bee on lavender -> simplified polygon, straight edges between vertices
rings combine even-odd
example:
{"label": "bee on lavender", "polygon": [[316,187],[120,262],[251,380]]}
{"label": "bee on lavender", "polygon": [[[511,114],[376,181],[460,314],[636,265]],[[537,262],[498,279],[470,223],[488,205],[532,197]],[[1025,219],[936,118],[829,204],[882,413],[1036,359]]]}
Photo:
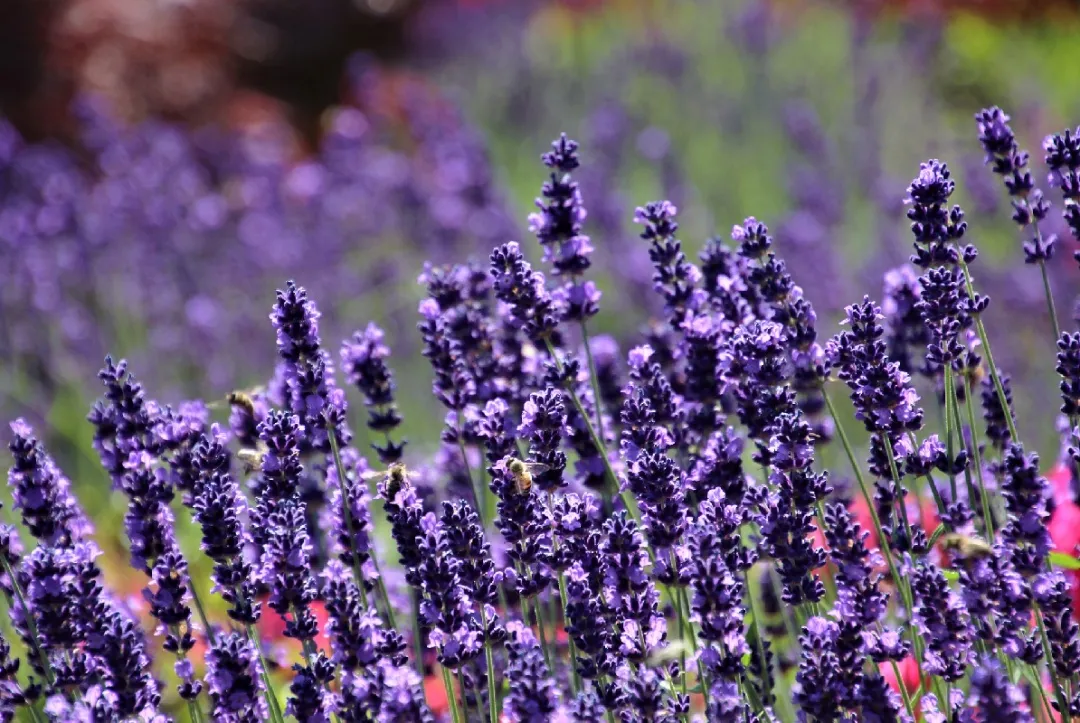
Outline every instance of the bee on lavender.
{"label": "bee on lavender", "polygon": [[548,465],[535,462],[526,462],[516,458],[511,458],[507,463],[506,468],[514,480],[516,489],[519,494],[527,494],[531,489],[533,485],[533,474],[537,475],[542,474],[550,469]]}
{"label": "bee on lavender", "polygon": [[955,554],[965,560],[980,559],[990,556],[993,551],[992,547],[984,540],[955,532],[942,535],[941,540],[941,547],[943,551]]}
{"label": "bee on lavender", "polygon": [[391,500],[395,498],[399,491],[410,486],[409,479],[416,479],[419,475],[417,471],[408,470],[404,463],[393,463],[385,470],[371,470],[363,473],[360,478],[365,480],[382,479],[385,485],[385,499]]}

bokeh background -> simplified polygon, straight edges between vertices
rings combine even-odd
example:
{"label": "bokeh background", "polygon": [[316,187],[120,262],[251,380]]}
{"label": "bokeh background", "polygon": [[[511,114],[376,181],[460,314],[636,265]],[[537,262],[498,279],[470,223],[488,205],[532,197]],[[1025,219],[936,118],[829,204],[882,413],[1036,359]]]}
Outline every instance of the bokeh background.
{"label": "bokeh background", "polygon": [[[387,330],[411,452],[421,459],[437,447],[440,415],[415,327],[423,265],[484,258],[493,245],[527,234],[524,222],[545,175],[537,157],[561,130],[581,141],[582,185],[604,299],[596,327],[629,348],[654,305],[647,251],[631,224],[634,206],[664,196],[679,206],[684,245],[691,252],[751,214],[770,224],[782,254],[831,334],[844,305],[869,294],[880,300],[883,272],[905,261],[910,246],[902,199],[921,159],[940,157],[952,167],[981,257],[976,282],[993,300],[987,321],[997,361],[1013,378],[1021,435],[1052,461],[1058,454],[1051,336],[1038,271],[1026,266],[1003,190],[983,163],[972,115],[992,103],[1005,108],[1042,178],[1041,139],[1080,120],[1080,4],[1075,0],[749,0],[5,0],[0,18],[0,414],[25,417],[39,429],[96,521],[110,583],[134,593],[145,583],[123,567],[122,510],[96,460],[85,415],[98,391],[95,375],[106,352],[127,358],[153,398],[221,400],[228,391],[264,383],[274,370],[274,336],[267,318],[275,290],[289,277],[306,286],[323,311],[323,340],[332,346],[373,319]],[[1054,257],[1051,275],[1065,327],[1074,329],[1080,273],[1068,252]]]}

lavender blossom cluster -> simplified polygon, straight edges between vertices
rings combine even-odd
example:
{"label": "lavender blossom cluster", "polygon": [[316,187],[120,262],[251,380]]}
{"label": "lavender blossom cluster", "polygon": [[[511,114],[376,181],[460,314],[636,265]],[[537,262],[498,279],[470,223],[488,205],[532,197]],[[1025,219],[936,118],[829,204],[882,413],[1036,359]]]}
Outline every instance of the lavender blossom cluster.
{"label": "lavender blossom cluster", "polygon": [[[432,393],[446,409],[435,459],[415,462],[402,433],[391,351],[373,322],[341,343],[342,387],[314,298],[290,280],[270,310],[280,372],[263,391],[231,394],[227,423],[202,404],[162,405],[152,400],[124,361],[105,360],[102,397],[89,414],[99,459],[128,506],[124,521],[132,566],[144,576],[148,621],[104,585],[92,528],[65,475],[24,420],[11,423],[9,486],[22,526],[0,528],[0,582],[17,640],[0,640],[0,721],[23,711],[35,721],[436,721],[651,721],[1020,723],[1080,717],[1080,627],[1074,617],[1074,550],[1056,550],[1047,526],[1055,500],[1039,461],[1018,436],[1008,376],[997,366],[982,315],[991,303],[973,283],[977,254],[946,162],[923,162],[905,197],[913,240],[911,263],[886,274],[881,304],[868,297],[848,307],[842,328],[829,338],[765,222],[748,217],[692,260],[682,248],[675,204],[658,200],[635,210],[662,313],[624,354],[611,339],[590,334],[589,322],[605,311],[591,273],[593,243],[582,231],[588,201],[574,177],[584,159],[577,144],[562,135],[541,159],[547,170],[529,226],[537,238],[538,268],[514,240],[492,249],[488,264],[426,264],[418,331],[433,374]],[[992,108],[977,115],[979,140],[1012,199],[1027,262],[1040,267],[1055,247],[1037,226],[1054,208],[1039,191],[1002,111]],[[1062,414],[1074,472],[1080,455],[1080,335],[1064,330],[1056,340]],[[1075,228],[1080,129],[1046,141],[1051,186],[1061,190],[1065,220]],[[196,580],[176,535],[181,507],[200,528],[212,579]],[[257,623],[276,615],[295,644],[291,668],[271,664]],[[869,441],[860,449],[837,407],[844,391]],[[826,444],[842,446],[848,467],[826,470],[821,461]],[[363,416],[370,456],[349,427]],[[174,667],[175,691],[157,678],[166,660]],[[220,596],[228,611],[215,618],[206,596]],[[365,415],[349,415],[350,392],[362,398]]]}
{"label": "lavender blossom cluster", "polygon": [[[126,126],[95,98],[79,99],[73,113],[78,135],[68,144],[28,141],[0,117],[0,262],[8,272],[0,296],[0,363],[21,373],[16,381],[27,399],[49,398],[66,384],[86,384],[80,365],[120,346],[133,354],[131,360],[171,398],[208,393],[233,382],[264,377],[269,369],[230,350],[259,342],[258,321],[266,315],[263,300],[288,273],[308,279],[334,302],[356,297],[356,289],[375,289],[403,273],[397,260],[378,250],[400,242],[411,244],[416,256],[447,260],[488,248],[513,233],[515,227],[481,139],[457,109],[416,80],[402,84],[403,114],[391,120],[374,111],[380,78],[367,66],[353,73],[353,101],[329,110],[319,146],[305,157],[284,121],[265,120],[236,129],[214,127],[192,130],[156,119]],[[328,323],[345,328],[334,303]],[[32,321],[43,316],[55,321],[46,328]],[[5,398],[18,400],[14,389],[5,384]],[[27,412],[46,412],[28,403]]]}

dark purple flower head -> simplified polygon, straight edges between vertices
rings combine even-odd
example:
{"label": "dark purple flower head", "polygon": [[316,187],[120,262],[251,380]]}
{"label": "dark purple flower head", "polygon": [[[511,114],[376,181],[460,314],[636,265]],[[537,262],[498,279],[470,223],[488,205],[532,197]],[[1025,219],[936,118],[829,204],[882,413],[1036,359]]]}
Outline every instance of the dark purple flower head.
{"label": "dark purple flower head", "polygon": [[127,362],[122,360],[115,365],[111,357],[106,357],[105,366],[97,375],[105,387],[105,398],[96,402],[87,418],[95,428],[93,444],[115,487],[119,488],[128,458],[132,453],[155,448],[154,425],[155,421],[150,413],[143,388],[127,370]]}
{"label": "dark purple flower head", "polygon": [[925,361],[925,350],[930,341],[929,333],[918,305],[922,298],[922,288],[917,275],[909,264],[887,271],[884,277],[882,311],[885,321],[888,357],[897,363],[901,371],[911,374],[919,373],[925,376],[931,376],[934,370]]}
{"label": "dark purple flower head", "polygon": [[502,534],[507,546],[505,554],[521,568],[515,580],[519,595],[532,596],[546,589],[553,579],[551,567],[554,561],[551,515],[538,490],[534,487],[522,489],[515,476],[508,468],[512,460],[505,458],[489,468],[492,473],[491,489],[498,498],[496,526]]}
{"label": "dark purple flower head", "polygon": [[1024,692],[1012,684],[1001,664],[996,658],[988,655],[979,661],[971,677],[970,705],[980,713],[980,719],[988,723],[1034,723],[1035,719],[1027,708]]}
{"label": "dark purple flower head", "polygon": [[919,560],[911,571],[911,585],[915,603],[914,622],[925,643],[923,669],[930,674],[937,675],[948,681],[957,681],[965,675],[966,669],[973,660],[972,639],[973,632],[968,611],[959,595],[951,590],[940,569],[925,560]]}
{"label": "dark purple flower head", "polygon": [[539,723],[553,719],[559,707],[557,687],[549,671],[539,644],[531,630],[519,622],[508,626],[510,637],[507,643],[510,662],[506,674],[509,685],[509,692],[504,701],[503,715],[512,723]]}
{"label": "dark purple flower head", "polygon": [[1049,515],[1047,508],[1049,493],[1047,480],[1039,474],[1038,454],[1025,454],[1023,446],[1018,443],[1012,443],[1005,449],[1003,458],[1001,488],[1009,518],[1001,532],[1016,568],[1026,578],[1038,573],[1046,567],[1045,559],[1053,547],[1046,525]]}
{"label": "dark purple flower head", "polygon": [[564,393],[549,386],[541,392],[533,393],[523,407],[521,424],[517,430],[519,437],[529,440],[529,462],[543,464],[547,469],[532,475],[534,482],[541,491],[551,493],[568,486],[564,476],[566,456],[560,449],[562,437],[572,432],[566,427],[566,403]]}
{"label": "dark purple flower head", "polygon": [[498,597],[498,588],[503,579],[502,571],[497,570],[478,515],[471,505],[462,500],[443,501],[441,523],[450,553],[461,563],[457,571],[461,583],[473,602],[483,605],[494,605]]}
{"label": "dark purple flower head", "polygon": [[1049,179],[1050,185],[1059,188],[1064,201],[1063,217],[1075,238],[1080,239],[1080,126],[1075,130],[1066,129],[1062,134],[1049,136],[1044,142],[1045,160],[1050,172]]}
{"label": "dark purple flower head", "polygon": [[309,300],[306,290],[289,280],[286,289],[277,291],[277,299],[270,317],[275,329],[279,355],[283,361],[289,408],[301,418],[305,434],[305,443],[324,452],[329,452],[329,425],[333,426],[340,446],[347,444],[351,435],[347,427],[344,395],[334,387],[332,364],[327,353],[321,349],[317,322],[321,315],[313,301]]}
{"label": "dark purple flower head", "polygon": [[263,684],[258,669],[258,654],[249,638],[245,634],[233,632],[219,636],[206,654],[207,666],[206,680],[213,705],[212,713],[213,719],[229,723],[254,723],[266,720],[268,713],[262,692]]}
{"label": "dark purple flower head", "polygon": [[313,301],[309,300],[305,288],[297,286],[291,279],[284,290],[277,291],[277,299],[270,317],[275,329],[279,353],[284,360],[295,365],[305,360],[310,360],[317,356],[320,348],[318,321],[321,316]]}
{"label": "dark purple flower head", "polygon": [[604,536],[600,545],[603,568],[604,594],[619,623],[619,654],[639,663],[666,641],[666,627],[664,618],[659,611],[659,596],[656,588],[646,572],[648,557],[644,541],[634,522],[621,510],[604,522]]}
{"label": "dark purple flower head", "polygon": [[1034,599],[1041,609],[1043,620],[1043,627],[1050,645],[1051,657],[1058,675],[1068,678],[1080,673],[1080,627],[1075,620],[1072,599],[1073,592],[1069,583],[1060,570],[1040,573],[1033,582],[1032,589]]}
{"label": "dark purple flower head", "polygon": [[1080,333],[1072,333],[1064,332],[1057,343],[1058,350],[1056,370],[1061,378],[1059,385],[1062,401],[1060,412],[1071,419],[1075,419],[1080,413]]}
{"label": "dark purple flower head", "polygon": [[328,615],[327,634],[332,642],[333,660],[349,672],[358,668],[369,668],[384,658],[396,666],[406,662],[404,639],[395,631],[386,630],[376,610],[364,606],[359,589],[348,568],[339,560],[330,560],[322,573],[321,591]]}
{"label": "dark purple flower head", "polygon": [[946,207],[955,187],[947,165],[935,159],[920,164],[920,172],[908,187],[908,197],[905,202],[910,206],[907,213],[915,240],[915,255],[911,257],[912,263],[924,269],[934,264],[955,263],[959,258],[959,253],[950,245],[963,237],[966,227],[962,212],[958,206]]}
{"label": "dark purple flower head", "polygon": [[289,637],[305,640],[313,639],[317,633],[317,622],[309,607],[316,597],[316,588],[310,561],[312,551],[302,503],[295,496],[277,502],[271,513],[262,520],[266,527],[266,539],[259,561],[259,578],[270,590],[269,606],[283,617],[291,613],[293,617],[286,622],[284,634]]}
{"label": "dark purple flower head", "polygon": [[10,424],[14,436],[9,444],[14,463],[7,474],[15,509],[20,511],[23,523],[34,537],[46,545],[69,545],[86,539],[94,532],[92,527],[70,490],[70,483],[36,437],[31,428],[24,420],[18,419]]}
{"label": "dark purple flower head", "polygon": [[490,265],[496,298],[508,306],[510,324],[521,329],[532,339],[541,340],[552,337],[563,314],[561,306],[547,289],[543,274],[533,270],[522,254],[517,242],[509,242],[494,249],[490,256]]}
{"label": "dark purple flower head", "polygon": [[[196,520],[202,529],[202,549],[214,562],[213,576],[214,590],[230,603],[229,617],[243,624],[252,624],[259,618],[261,605],[255,601],[254,570],[244,554],[245,545],[251,541],[243,525],[243,517],[248,506],[238,485],[229,472],[227,451],[224,446],[224,436],[215,424],[211,430],[194,448],[195,465],[200,474],[191,506]],[[226,461],[223,469],[218,461],[223,455]]]}
{"label": "dark purple flower head", "polygon": [[97,611],[100,617],[96,620],[94,629],[87,636],[86,651],[104,664],[106,671],[104,675],[104,687],[113,698],[113,710],[119,717],[124,718],[156,709],[161,699],[157,682],[153,676],[149,654],[146,650],[145,643],[136,623],[127,615],[114,608]]}
{"label": "dark purple flower head", "polygon": [[424,596],[419,609],[424,622],[429,629],[430,642],[436,647],[440,664],[455,670],[481,653],[483,642],[481,632],[471,609],[468,592],[460,578],[461,561],[452,553],[450,541],[434,513],[429,513],[420,520],[421,536],[418,541],[420,562],[417,568],[418,589]]}
{"label": "dark purple flower head", "polygon": [[589,257],[593,250],[589,238],[582,233],[582,227],[586,214],[578,184],[570,178],[569,174],[578,167],[577,144],[563,135],[551,145],[553,150],[542,157],[544,164],[551,169],[550,179],[544,183],[541,192],[543,197],[535,201],[539,212],[529,215],[529,227],[544,249],[544,261],[553,264],[555,276],[566,275],[577,277],[587,271],[591,264]]}
{"label": "dark purple flower head", "polygon": [[980,110],[975,116],[979,140],[986,154],[986,164],[992,164],[993,173],[1002,176],[1005,187],[1012,198],[1013,220],[1022,228],[1035,224],[1035,232],[1031,239],[1024,242],[1026,263],[1036,263],[1050,259],[1054,253],[1055,237],[1044,238],[1038,231],[1037,223],[1045,219],[1051,205],[1044,198],[1041,190],[1037,188],[1028,167],[1029,155],[1018,147],[1014,133],[1008,123],[1010,119],[998,106]]}
{"label": "dark purple flower head", "polygon": [[799,641],[802,648],[799,668],[796,678],[796,687],[793,693],[794,701],[800,706],[800,713],[809,720],[831,721],[840,719],[845,696],[842,679],[843,675],[838,649],[839,645],[840,627],[836,622],[822,617],[812,617],[804,627]]}
{"label": "dark purple flower head", "polygon": [[390,354],[389,347],[383,343],[384,332],[373,323],[369,323],[365,330],[356,332],[351,339],[343,343],[340,353],[347,381],[362,392],[368,411],[367,425],[374,433],[385,435],[385,444],[373,443],[373,447],[379,456],[380,461],[387,466],[401,460],[405,442],[395,444],[389,435],[401,424],[402,419],[394,400],[395,386],[392,374],[386,362]]}
{"label": "dark purple flower head", "polygon": [[665,298],[665,316],[673,326],[678,327],[689,313],[701,304],[697,287],[701,274],[697,267],[688,261],[682,250],[680,241],[675,237],[678,227],[675,217],[677,209],[670,201],[656,201],[635,209],[634,222],[645,226],[640,237],[651,243],[649,255],[654,267],[653,288]]}

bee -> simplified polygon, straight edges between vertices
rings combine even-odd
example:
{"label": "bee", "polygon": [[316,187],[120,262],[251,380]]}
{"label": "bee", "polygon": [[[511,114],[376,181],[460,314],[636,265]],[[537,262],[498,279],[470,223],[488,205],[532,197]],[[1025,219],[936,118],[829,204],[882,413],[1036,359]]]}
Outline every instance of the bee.
{"label": "bee", "polygon": [[243,448],[237,451],[236,455],[243,465],[245,474],[249,475],[262,469],[263,464],[267,449],[261,444],[255,448]]}
{"label": "bee", "polygon": [[370,470],[361,474],[361,479],[366,480],[381,478],[385,484],[385,498],[392,501],[400,490],[409,486],[409,480],[417,478],[419,473],[407,469],[403,463],[393,463],[384,471]]}
{"label": "bee", "polygon": [[235,390],[228,393],[223,400],[218,400],[205,405],[209,408],[214,409],[220,408],[225,405],[239,407],[252,416],[255,416],[255,411],[253,395],[262,394],[265,390],[265,386],[259,386],[244,390]]}
{"label": "bee", "polygon": [[515,458],[511,458],[506,465],[507,470],[513,478],[518,494],[527,494],[532,487],[534,474],[542,474],[551,468],[547,465],[534,462],[526,462]]}
{"label": "bee", "polygon": [[231,406],[238,407],[247,412],[250,416],[254,417],[256,413],[254,403],[250,393],[239,390],[227,393],[226,398],[226,402]]}
{"label": "bee", "polygon": [[944,551],[955,553],[963,559],[980,559],[992,555],[993,549],[986,541],[957,533],[948,533],[941,536],[941,544]]}

